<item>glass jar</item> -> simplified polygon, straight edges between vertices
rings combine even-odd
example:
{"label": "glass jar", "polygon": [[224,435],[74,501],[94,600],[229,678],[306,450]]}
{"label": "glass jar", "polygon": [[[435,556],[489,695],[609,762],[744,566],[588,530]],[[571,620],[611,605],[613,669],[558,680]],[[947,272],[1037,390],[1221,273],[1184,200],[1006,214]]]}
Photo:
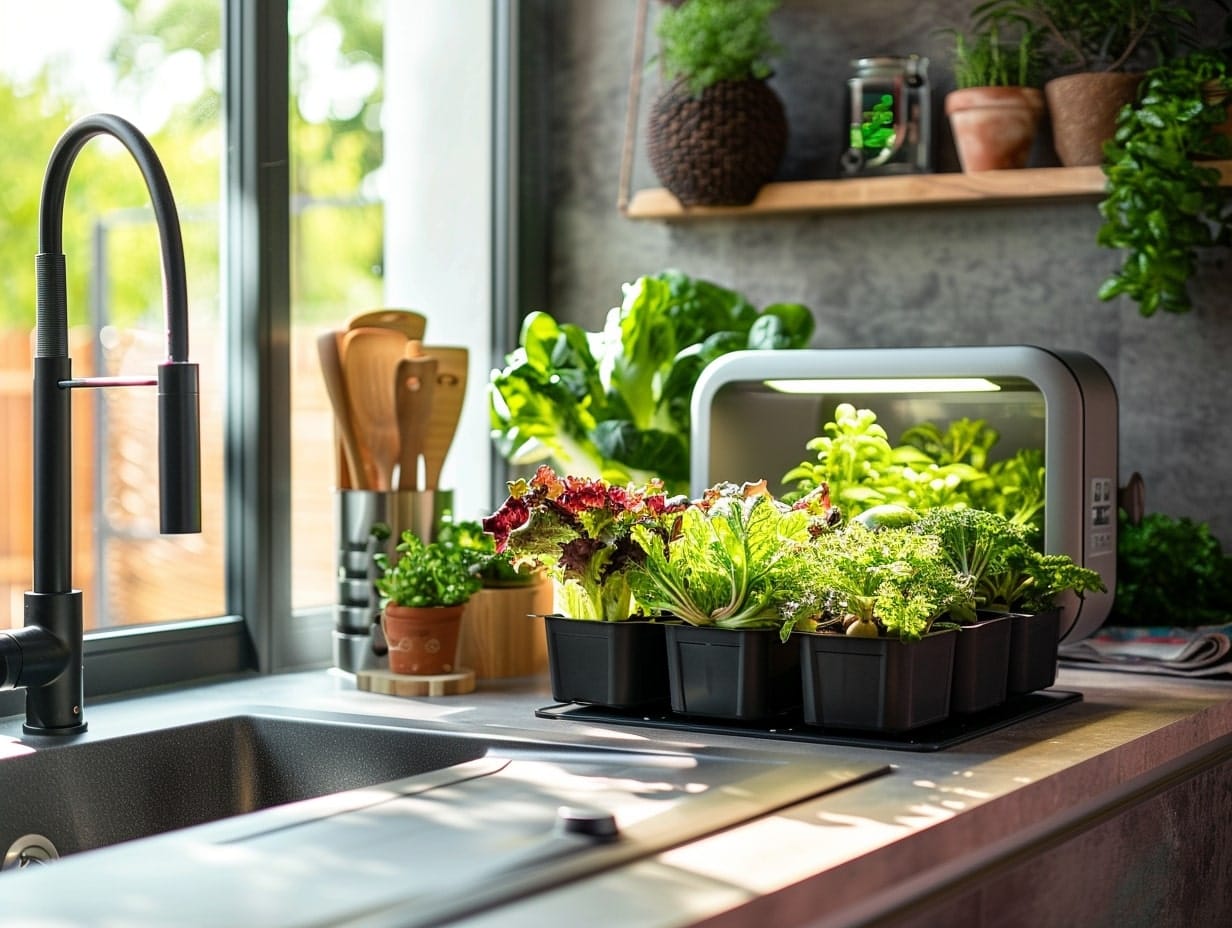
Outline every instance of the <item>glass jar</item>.
{"label": "glass jar", "polygon": [[927,71],[928,59],[917,55],[860,58],[850,62],[854,72],[847,82],[846,124],[849,131],[849,144],[841,158],[841,172],[847,176],[930,172],[932,168],[931,147],[931,106]]}

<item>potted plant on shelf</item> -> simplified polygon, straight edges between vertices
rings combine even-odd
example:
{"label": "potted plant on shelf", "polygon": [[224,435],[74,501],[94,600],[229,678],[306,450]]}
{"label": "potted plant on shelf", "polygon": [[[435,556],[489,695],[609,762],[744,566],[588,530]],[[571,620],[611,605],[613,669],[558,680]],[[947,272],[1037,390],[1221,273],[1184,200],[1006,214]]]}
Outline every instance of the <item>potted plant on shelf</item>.
{"label": "potted plant on shelf", "polygon": [[1218,169],[1202,164],[1202,160],[1232,156],[1232,142],[1227,134],[1228,105],[1232,95],[1232,72],[1227,55],[1203,49],[1165,63],[1147,72],[1140,100],[1121,108],[1113,141],[1106,145],[1103,169],[1107,182],[1100,210],[1105,220],[1096,237],[1100,245],[1125,250],[1122,266],[1102,284],[1098,295],[1105,301],[1123,295],[1135,300],[1142,315],[1151,316],[1157,311],[1186,312],[1192,308],[1187,282],[1196,269],[1200,247],[1232,243],[1232,215]]}
{"label": "potted plant on shelf", "polygon": [[388,647],[390,670],[398,674],[433,675],[456,671],[459,630],[464,605],[480,587],[482,581],[471,571],[469,562],[456,548],[435,542],[426,544],[410,531],[405,531],[396,549],[396,561],[381,552],[373,559],[381,573],[374,583],[382,598],[382,628]]}
{"label": "potted plant on shelf", "polygon": [[826,524],[832,511],[824,491],[791,507],[772,498],[764,480],[752,485],[721,484],[712,488],[678,515],[669,537],[642,525],[634,528],[634,538],[645,551],[644,563],[631,575],[638,602],[670,614],[681,621],[666,628],[672,711],[685,714],[750,720],[781,714],[800,705],[799,650],[785,645],[781,631],[787,611],[809,593],[807,562],[800,549],[811,543],[811,527]]}
{"label": "potted plant on shelf", "polygon": [[934,629],[934,623],[953,606],[970,601],[971,580],[949,567],[937,536],[920,534],[909,526],[873,528],[852,520],[839,531],[821,534],[808,549],[812,584],[822,597],[822,607],[814,616],[798,609],[784,626],[797,632],[801,648],[804,720],[809,724],[825,727],[903,732],[945,719],[949,715],[955,636],[953,627]]}
{"label": "potted plant on shelf", "polygon": [[1134,97],[1142,77],[1142,66],[1167,59],[1186,28],[1193,24],[1193,14],[1176,0],[989,0],[974,9],[977,22],[1004,15],[1020,16],[1045,33],[1048,54],[1058,74],[1045,84],[1044,91],[1052,121],[1054,144],[1062,165],[1068,166],[1101,164],[1103,143],[1114,135],[1117,111]]}
{"label": "potted plant on shelf", "polygon": [[648,157],[661,183],[686,206],[749,203],[775,174],[786,148],[788,129],[783,103],[767,82],[780,47],[771,34],[769,20],[780,0],[692,0],[662,9],[657,26],[664,74],[669,85],[654,103],[648,120]]}
{"label": "potted plant on shelf", "polygon": [[637,525],[661,531],[666,519],[683,508],[687,499],[669,499],[658,480],[639,487],[611,485],[604,480],[557,475],[548,465],[541,465],[532,479],[509,482],[509,495],[497,512],[483,521],[483,529],[494,537],[496,552],[510,552],[515,565],[530,563],[540,566],[554,583],[559,614],[546,616],[549,671],[556,700],[614,706],[633,706],[667,699],[666,659],[661,625],[649,620],[633,600],[629,575],[646,554],[630,535]]}
{"label": "potted plant on shelf", "polygon": [[497,553],[493,537],[485,532],[478,521],[447,521],[439,526],[435,539],[442,545],[456,547],[481,582],[481,588],[469,599],[463,612],[458,653],[458,664],[474,670],[477,679],[529,676],[547,669],[542,615],[552,610],[552,587],[544,572],[530,565],[515,566],[510,552]]}
{"label": "potted plant on shelf", "polygon": [[[1019,20],[994,18],[968,36],[954,30],[953,68],[957,89],[946,95],[945,105],[962,168],[965,172],[1026,167],[1044,110],[1044,96],[1040,89],[1042,65],[1040,29]],[[1017,30],[1017,41],[1006,41]]]}

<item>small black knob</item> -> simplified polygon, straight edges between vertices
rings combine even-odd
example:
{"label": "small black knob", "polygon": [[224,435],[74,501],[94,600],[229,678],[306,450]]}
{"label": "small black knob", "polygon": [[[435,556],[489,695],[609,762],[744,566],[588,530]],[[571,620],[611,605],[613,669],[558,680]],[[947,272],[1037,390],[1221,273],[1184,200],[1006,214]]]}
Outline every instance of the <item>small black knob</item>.
{"label": "small black knob", "polygon": [[619,836],[619,830],[614,815],[604,810],[580,807],[562,806],[557,810],[556,827],[561,834],[588,837],[598,841],[613,840]]}

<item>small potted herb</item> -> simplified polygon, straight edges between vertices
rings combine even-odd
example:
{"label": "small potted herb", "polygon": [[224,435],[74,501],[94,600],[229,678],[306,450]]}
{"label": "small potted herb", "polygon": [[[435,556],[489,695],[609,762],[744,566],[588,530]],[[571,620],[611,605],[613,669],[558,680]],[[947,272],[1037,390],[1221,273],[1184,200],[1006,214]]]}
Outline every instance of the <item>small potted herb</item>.
{"label": "small potted herb", "polygon": [[512,554],[514,564],[537,564],[554,582],[559,614],[546,617],[549,666],[554,697],[560,701],[622,706],[664,700],[667,694],[666,665],[661,625],[648,620],[633,599],[629,574],[645,557],[644,550],[631,538],[635,525],[661,531],[666,519],[683,508],[688,500],[668,498],[659,480],[640,486],[618,486],[596,479],[559,475],[543,464],[530,480],[516,480],[509,483],[509,495],[498,511],[483,521],[483,529],[494,537],[496,552]]}
{"label": "small potted herb", "polygon": [[1026,167],[1045,107],[1041,83],[1041,31],[1029,23],[995,18],[968,35],[953,30],[953,62],[956,90],[946,95],[945,108],[953,133],[961,165],[965,172]]}
{"label": "small potted herb", "polygon": [[826,727],[902,732],[945,719],[949,714],[956,635],[953,628],[934,628],[934,624],[953,607],[970,601],[972,582],[949,566],[937,536],[920,534],[908,526],[871,529],[853,520],[837,531],[821,534],[810,547],[812,583],[821,596],[820,608],[811,615],[800,609],[787,625],[800,633],[805,722]]}
{"label": "small potted herb", "polygon": [[382,627],[389,649],[390,670],[394,673],[424,675],[448,673],[456,670],[459,629],[464,605],[482,584],[472,571],[470,561],[457,548],[435,542],[426,544],[410,531],[405,531],[396,549],[397,558],[392,560],[382,552],[373,558],[380,573],[374,584],[382,597]]}
{"label": "small potted herb", "polygon": [[485,532],[478,521],[445,521],[438,528],[435,539],[443,545],[456,547],[481,581],[482,587],[468,602],[463,614],[458,655],[459,664],[474,670],[477,679],[530,676],[547,669],[542,615],[551,611],[552,587],[542,571],[531,565],[515,566],[510,552],[497,553],[494,538]]}
{"label": "small potted herb", "polygon": [[776,172],[786,148],[788,129],[783,103],[767,82],[780,47],[771,34],[769,20],[780,0],[690,0],[684,4],[663,9],[656,28],[661,44],[660,60],[668,85],[654,103],[648,121],[647,146],[649,159],[662,184],[686,206],[749,203]]}
{"label": "small potted herb", "polygon": [[808,560],[801,550],[811,543],[811,526],[825,522],[830,511],[827,498],[806,499],[794,507],[775,501],[763,481],[755,484],[714,486],[680,514],[669,537],[639,525],[633,535],[646,552],[645,562],[632,574],[635,595],[642,604],[668,612],[682,621],[666,628],[672,710],[682,714],[748,719],[780,714],[800,705],[799,651],[785,645],[780,632],[789,609],[809,592]]}

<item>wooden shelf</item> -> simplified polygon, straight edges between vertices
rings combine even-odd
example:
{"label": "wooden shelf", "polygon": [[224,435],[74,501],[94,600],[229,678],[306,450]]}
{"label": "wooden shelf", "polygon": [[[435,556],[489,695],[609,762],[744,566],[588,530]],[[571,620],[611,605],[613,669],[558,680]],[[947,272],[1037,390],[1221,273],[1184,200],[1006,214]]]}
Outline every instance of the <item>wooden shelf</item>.
{"label": "wooden shelf", "polygon": [[[686,220],[872,209],[889,207],[975,204],[1099,196],[1103,193],[1105,178],[1099,166],[1067,168],[1060,167],[966,173],[939,173],[770,183],[764,186],[753,203],[746,206],[701,207],[684,208],[674,196],[661,188],[635,191],[624,213],[630,219]],[[1221,171],[1223,185],[1232,187],[1232,161],[1211,162]]]}

